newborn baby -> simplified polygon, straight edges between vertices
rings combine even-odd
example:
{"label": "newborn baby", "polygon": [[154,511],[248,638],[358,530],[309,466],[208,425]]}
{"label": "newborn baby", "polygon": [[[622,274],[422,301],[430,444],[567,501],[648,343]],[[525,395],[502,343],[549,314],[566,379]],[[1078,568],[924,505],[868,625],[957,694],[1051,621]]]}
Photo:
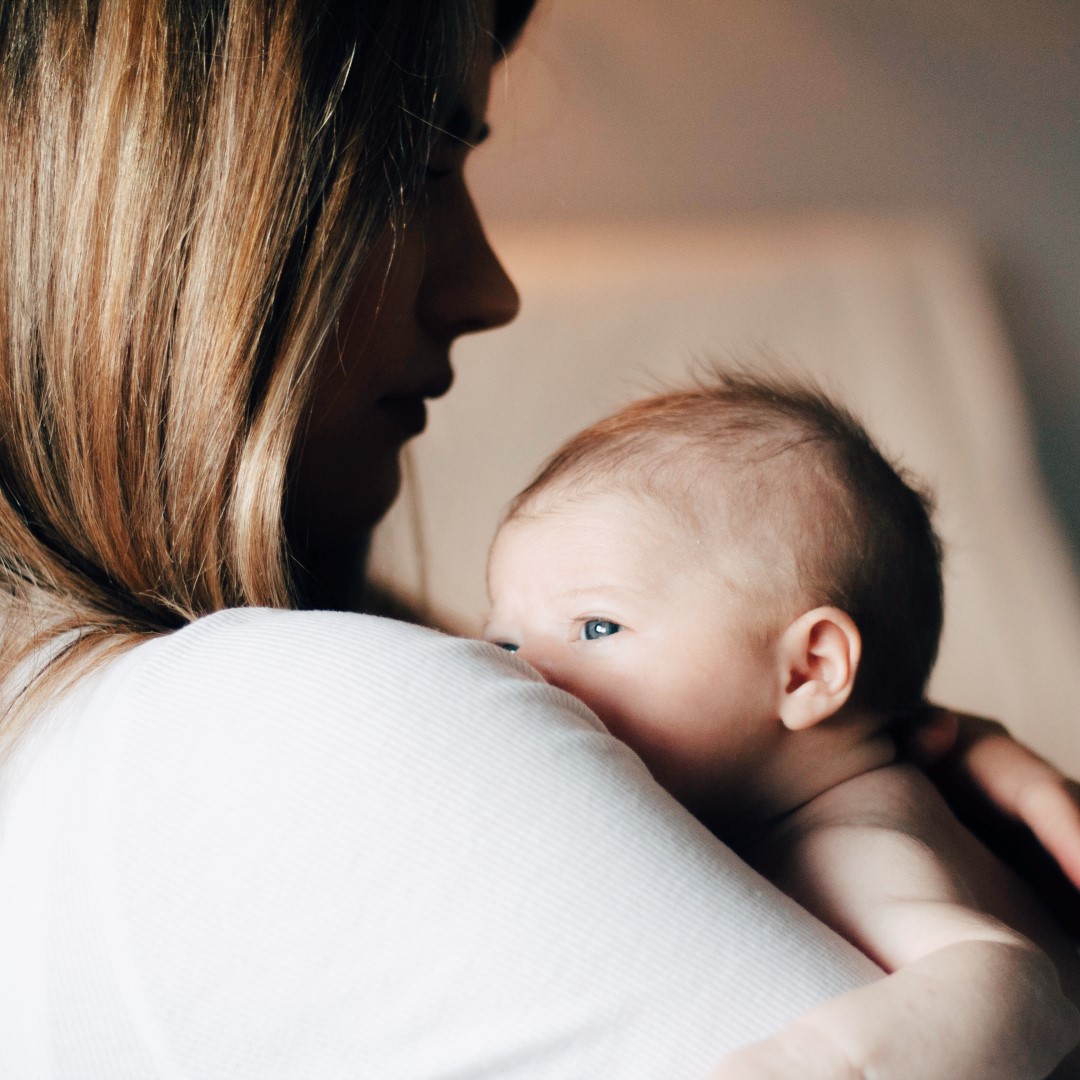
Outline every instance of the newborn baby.
{"label": "newborn baby", "polygon": [[492,546],[488,574],[491,609],[485,635],[591,706],[613,734],[633,747],[663,786],[766,876],[893,974],[877,984],[825,1003],[772,1038],[732,1054],[716,1077],[1021,1078],[1046,1077],[1080,1038],[1077,1013],[1061,989],[1080,1000],[1076,953],[1015,878],[957,822],[925,776],[897,759],[895,732],[922,707],[942,625],[941,553],[925,496],[883,457],[859,423],[814,388],[741,376],[720,376],[708,387],[646,399],[576,435],[511,504]]}

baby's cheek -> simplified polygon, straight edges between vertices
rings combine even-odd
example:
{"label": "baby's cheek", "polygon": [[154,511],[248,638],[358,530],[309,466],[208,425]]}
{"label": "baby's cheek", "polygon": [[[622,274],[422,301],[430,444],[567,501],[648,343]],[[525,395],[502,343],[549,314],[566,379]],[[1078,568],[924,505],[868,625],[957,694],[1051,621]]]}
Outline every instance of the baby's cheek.
{"label": "baby's cheek", "polygon": [[545,674],[547,681],[565,690],[581,700],[602,720],[609,731],[617,737],[632,744],[637,730],[641,725],[641,721],[635,710],[635,702],[638,696],[635,688],[630,681],[595,664],[585,664],[578,667],[569,667],[551,671]]}
{"label": "baby's cheek", "polygon": [[623,703],[619,693],[601,679],[590,676],[588,672],[571,669],[565,669],[558,671],[551,671],[547,677],[548,681],[572,694],[584,702],[611,730],[613,722],[617,724]]}
{"label": "baby's cheek", "polygon": [[591,700],[583,698],[597,714],[611,733],[636,751],[654,772],[663,764],[683,756],[687,734],[667,708],[650,692],[650,688],[623,680],[613,687],[594,688]]}

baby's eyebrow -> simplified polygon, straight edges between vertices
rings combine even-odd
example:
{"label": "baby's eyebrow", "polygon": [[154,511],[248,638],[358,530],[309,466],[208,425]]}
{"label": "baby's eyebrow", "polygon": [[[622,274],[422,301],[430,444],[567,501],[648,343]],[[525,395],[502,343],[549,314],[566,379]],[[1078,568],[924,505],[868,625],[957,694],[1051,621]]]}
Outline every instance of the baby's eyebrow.
{"label": "baby's eyebrow", "polygon": [[631,593],[636,594],[645,591],[626,582],[620,583],[600,581],[594,584],[567,588],[562,594],[566,599],[574,599],[584,596],[599,594]]}

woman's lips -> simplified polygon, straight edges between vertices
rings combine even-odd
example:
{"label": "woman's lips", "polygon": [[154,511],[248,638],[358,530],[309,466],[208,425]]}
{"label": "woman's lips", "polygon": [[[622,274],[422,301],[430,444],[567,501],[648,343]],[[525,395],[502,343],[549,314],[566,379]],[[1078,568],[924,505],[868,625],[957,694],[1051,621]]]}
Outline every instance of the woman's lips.
{"label": "woman's lips", "polygon": [[447,393],[453,381],[453,371],[448,366],[422,384],[412,387],[408,392],[387,394],[376,402],[379,408],[406,437],[412,437],[419,434],[425,429],[427,421],[426,400],[440,397]]}

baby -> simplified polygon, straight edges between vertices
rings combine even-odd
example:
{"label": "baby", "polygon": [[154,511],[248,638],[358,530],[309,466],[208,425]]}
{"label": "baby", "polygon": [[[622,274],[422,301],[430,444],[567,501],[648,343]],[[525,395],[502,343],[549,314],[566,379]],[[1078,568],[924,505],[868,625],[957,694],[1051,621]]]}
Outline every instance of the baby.
{"label": "baby", "polygon": [[[568,442],[511,505],[492,545],[488,574],[491,610],[484,636],[526,659],[549,681],[584,700],[614,734],[636,750],[662,785],[770,879],[892,974],[881,982],[820,1005],[775,1036],[732,1054],[715,1075],[720,1078],[1042,1078],[1052,1071],[1080,1038],[1077,1012],[1061,989],[1080,1002],[1076,954],[1014,877],[961,827],[921,772],[896,760],[895,728],[921,708],[942,625],[941,553],[925,497],[888,463],[856,420],[813,388],[741,375],[720,376],[709,387],[644,399]],[[1075,1054],[1053,1075],[1080,1075]]]}

